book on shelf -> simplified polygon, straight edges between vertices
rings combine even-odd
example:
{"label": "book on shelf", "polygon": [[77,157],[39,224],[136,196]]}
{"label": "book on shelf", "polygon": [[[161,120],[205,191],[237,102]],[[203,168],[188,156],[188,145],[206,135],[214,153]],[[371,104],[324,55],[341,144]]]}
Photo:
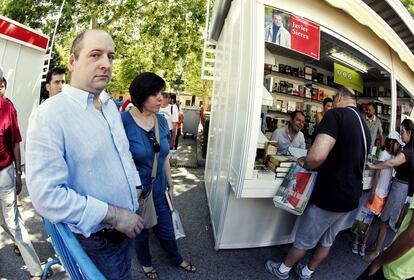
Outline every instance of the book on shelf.
{"label": "book on shelf", "polygon": [[288,101],[287,104],[288,102],[287,107],[287,112],[290,113],[296,110],[296,102],[294,101]]}
{"label": "book on shelf", "polygon": [[293,164],[285,176],[283,181],[279,187],[273,199],[274,205],[277,207],[285,210],[296,215],[301,215],[304,211],[309,200],[315,184],[317,176],[317,172],[311,171],[306,169],[302,167],[297,164]]}

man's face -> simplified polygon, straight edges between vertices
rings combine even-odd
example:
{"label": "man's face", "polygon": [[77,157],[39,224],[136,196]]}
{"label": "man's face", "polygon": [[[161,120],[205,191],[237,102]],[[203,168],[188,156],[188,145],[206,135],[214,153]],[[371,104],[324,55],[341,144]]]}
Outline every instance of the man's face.
{"label": "man's face", "polygon": [[0,97],[4,97],[6,91],[6,87],[4,81],[0,81]]}
{"label": "man's face", "polygon": [[327,102],[324,106],[324,110],[325,112],[333,108],[333,103],[331,102]]}
{"label": "man's face", "polygon": [[374,116],[375,112],[375,111],[374,107],[370,105],[371,106],[367,106],[367,110],[366,113],[369,118],[372,118]]}
{"label": "man's face", "polygon": [[61,92],[64,84],[65,84],[65,74],[55,74],[53,75],[52,75],[50,83],[47,83],[46,85],[46,89],[49,93],[49,96],[53,96]]}
{"label": "man's face", "polygon": [[273,23],[277,26],[281,26],[282,24],[282,17],[280,15],[277,15],[273,16]]}
{"label": "man's face", "polygon": [[299,113],[298,112],[293,120],[291,120],[291,124],[294,131],[297,133],[304,127],[305,119],[305,117],[301,114]]}
{"label": "man's face", "polygon": [[170,105],[170,98],[167,96],[163,96],[162,99],[162,106],[164,107],[168,105],[169,103]]}
{"label": "man's face", "polygon": [[99,94],[103,90],[110,80],[112,75],[112,63],[115,56],[113,39],[106,33],[98,30],[93,30],[86,33],[81,44],[79,54],[77,60],[72,52],[70,56],[69,63],[69,69],[71,73],[71,85],[82,90],[95,94]]}

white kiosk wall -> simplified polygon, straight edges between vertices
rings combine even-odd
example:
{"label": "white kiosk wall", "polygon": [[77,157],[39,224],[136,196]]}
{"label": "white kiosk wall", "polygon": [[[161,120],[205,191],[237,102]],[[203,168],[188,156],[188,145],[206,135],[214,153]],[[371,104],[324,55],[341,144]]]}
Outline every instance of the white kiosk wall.
{"label": "white kiosk wall", "polygon": [[[29,117],[33,109],[39,105],[40,96],[41,76],[48,39],[48,38],[27,27],[9,19],[1,16],[0,20],[4,25],[8,25],[8,29],[4,28],[0,30],[0,66],[2,67],[4,76],[7,81],[7,88],[6,95],[13,103],[16,109],[21,133],[23,139],[21,147],[22,153],[22,163],[24,163],[24,146]],[[39,41],[44,48],[34,44],[33,41]]]}
{"label": "white kiosk wall", "polygon": [[[212,109],[205,175],[206,188],[215,240],[215,249],[259,247],[292,242],[295,234],[296,216],[274,207],[271,198],[277,190],[277,181],[259,180],[251,177],[256,154],[258,133],[260,129],[260,116],[262,100],[264,53],[264,10],[265,4],[306,18],[315,22],[321,26],[321,31],[335,37],[361,52],[390,72],[394,65],[399,65],[399,56],[393,57],[390,46],[370,28],[360,23],[340,9],[332,6],[328,2],[312,0],[304,2],[299,0],[283,1],[249,1],[233,0],[217,43],[217,50],[214,89],[212,100]],[[413,71],[398,73],[398,78],[408,80],[404,85],[410,85],[414,79]],[[385,24],[380,22],[377,15],[371,15],[378,25]]]}

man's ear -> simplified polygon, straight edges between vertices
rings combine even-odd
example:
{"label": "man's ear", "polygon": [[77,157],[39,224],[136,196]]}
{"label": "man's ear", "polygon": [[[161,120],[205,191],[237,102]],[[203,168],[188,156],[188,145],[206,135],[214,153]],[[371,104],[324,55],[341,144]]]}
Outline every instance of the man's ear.
{"label": "man's ear", "polygon": [[47,84],[46,82],[45,87],[48,92],[50,92],[50,84]]}
{"label": "man's ear", "polygon": [[69,63],[68,67],[70,72],[73,72],[74,68],[74,64],[76,59],[75,56],[74,52],[73,54],[72,52],[69,57]]}

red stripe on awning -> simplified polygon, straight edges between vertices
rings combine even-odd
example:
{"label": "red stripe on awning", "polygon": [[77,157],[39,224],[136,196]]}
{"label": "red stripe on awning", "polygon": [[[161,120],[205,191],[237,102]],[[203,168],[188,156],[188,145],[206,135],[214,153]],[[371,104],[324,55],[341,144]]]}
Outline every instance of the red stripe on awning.
{"label": "red stripe on awning", "polygon": [[46,50],[48,42],[48,38],[45,37],[33,32],[33,31],[26,29],[25,28],[0,18],[0,33],[13,38],[30,44],[39,47]]}

